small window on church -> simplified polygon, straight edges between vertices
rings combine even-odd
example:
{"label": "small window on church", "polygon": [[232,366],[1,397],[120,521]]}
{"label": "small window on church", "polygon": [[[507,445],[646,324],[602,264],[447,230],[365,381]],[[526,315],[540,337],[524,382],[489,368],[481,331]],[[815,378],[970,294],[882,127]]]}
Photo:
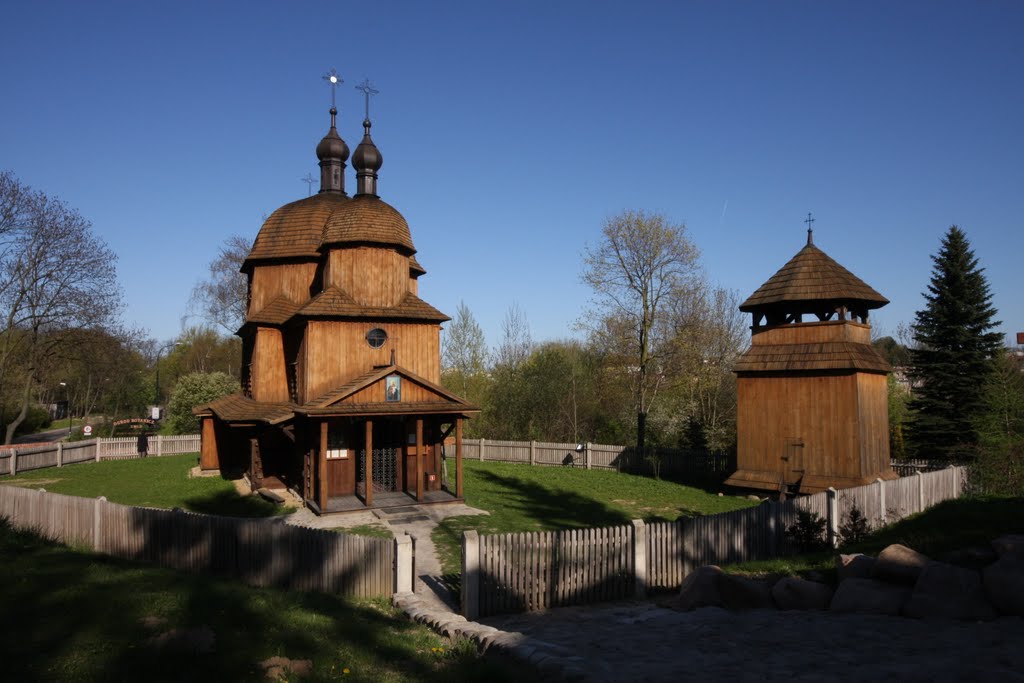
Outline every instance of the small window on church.
{"label": "small window on church", "polygon": [[387,340],[387,334],[382,328],[374,328],[369,331],[366,336],[366,340],[371,347],[376,349],[382,347]]}

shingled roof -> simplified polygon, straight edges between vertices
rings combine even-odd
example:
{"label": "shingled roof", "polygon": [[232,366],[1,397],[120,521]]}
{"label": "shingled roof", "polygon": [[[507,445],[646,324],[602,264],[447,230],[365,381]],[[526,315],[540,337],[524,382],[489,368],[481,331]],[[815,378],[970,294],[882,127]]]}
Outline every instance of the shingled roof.
{"label": "shingled roof", "polygon": [[785,303],[848,302],[861,302],[869,309],[879,308],[889,303],[888,300],[813,244],[809,243],[745,301],[739,307],[741,311],[752,312],[759,308]]}
{"label": "shingled roof", "polygon": [[248,316],[245,323],[258,323],[276,325],[282,325],[292,317],[299,310],[301,306],[293,302],[283,295],[277,297],[261,310]]}
{"label": "shingled roof", "polygon": [[193,408],[193,414],[198,415],[212,413],[222,420],[232,422],[258,421],[273,424],[285,422],[293,417],[297,408],[295,404],[283,402],[257,402],[239,393],[235,393]]}
{"label": "shingled roof", "polygon": [[373,195],[358,195],[333,213],[323,227],[320,243],[321,247],[345,243],[367,243],[393,245],[403,247],[410,253],[415,252],[408,225],[404,218],[397,210]]}
{"label": "shingled roof", "polygon": [[891,372],[891,367],[878,353],[873,347],[867,344],[852,342],[822,342],[820,343],[753,345],[734,364],[733,371],[737,373],[752,372],[774,372],[836,370],[852,370],[882,373]]}
{"label": "shingled roof", "polygon": [[325,225],[334,211],[352,201],[349,197],[338,193],[325,192],[287,204],[275,210],[264,223],[243,266],[243,270],[247,269],[252,261],[260,260],[303,257],[319,258],[318,250]]}
{"label": "shingled roof", "polygon": [[443,322],[450,320],[450,318],[411,293],[407,293],[401,302],[396,307],[370,307],[357,304],[347,293],[335,286],[331,286],[322,292],[300,310],[299,314],[309,317],[328,317],[421,320]]}

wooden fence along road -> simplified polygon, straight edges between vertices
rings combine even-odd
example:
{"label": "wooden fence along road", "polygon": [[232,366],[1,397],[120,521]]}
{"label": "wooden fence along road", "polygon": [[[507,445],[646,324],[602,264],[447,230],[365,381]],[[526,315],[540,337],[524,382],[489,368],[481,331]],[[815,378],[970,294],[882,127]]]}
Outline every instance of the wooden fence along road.
{"label": "wooden fence along road", "polygon": [[704,564],[724,564],[773,558],[791,550],[784,530],[795,521],[798,509],[811,511],[826,519],[830,543],[837,545],[839,526],[855,505],[875,528],[890,523],[963,493],[966,471],[959,466],[941,470],[839,491],[833,490],[781,502],[768,501],[748,509],[669,522],[646,524],[638,519],[629,526],[549,532],[516,533],[481,536],[472,531],[464,533],[462,548],[462,612],[469,620],[503,612],[534,610],[646,595],[649,589],[676,589],[688,573]]}
{"label": "wooden fence along road", "polygon": [[[66,443],[62,442],[18,448],[6,448],[0,451],[0,474],[14,475],[19,472],[83,462],[98,462],[102,460],[137,458],[137,437],[121,437],[117,438],[100,438]],[[166,436],[158,435],[149,439],[149,456],[157,456],[196,453],[200,450],[200,435]]]}

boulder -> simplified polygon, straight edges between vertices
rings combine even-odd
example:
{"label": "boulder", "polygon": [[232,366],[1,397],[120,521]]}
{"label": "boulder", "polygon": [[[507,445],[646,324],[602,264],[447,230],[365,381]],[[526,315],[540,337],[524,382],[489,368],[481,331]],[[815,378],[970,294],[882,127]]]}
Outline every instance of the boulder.
{"label": "boulder", "polygon": [[989,546],[975,546],[959,549],[944,553],[937,558],[939,561],[958,566],[973,569],[980,569],[994,562],[998,559],[998,555],[991,545]]}
{"label": "boulder", "polygon": [[858,578],[851,578],[840,583],[830,603],[830,610],[837,612],[847,612],[888,615],[892,616],[899,615],[911,592],[910,588],[872,579]]}
{"label": "boulder", "polygon": [[885,548],[878,556],[871,570],[872,578],[888,581],[912,584],[916,582],[924,566],[930,561],[928,557],[906,546],[898,544],[894,544]]}
{"label": "boulder", "polygon": [[876,561],[873,557],[863,554],[858,553],[854,554],[841,554],[836,557],[836,565],[838,580],[842,581],[849,578],[871,578],[872,574],[872,569]]}
{"label": "boulder", "polygon": [[831,587],[825,584],[796,577],[786,577],[775,583],[771,590],[771,596],[779,609],[786,610],[824,610],[828,609],[833,596],[833,591]]}
{"label": "boulder", "polygon": [[924,618],[947,618],[971,620],[985,620],[995,618],[996,613],[986,597],[980,573],[974,570],[963,568],[940,562],[928,562],[923,569],[904,608],[904,614],[911,617]]}
{"label": "boulder", "polygon": [[997,612],[1005,615],[1024,616],[1024,558],[1011,554],[1005,554],[996,562],[985,568],[982,573],[984,589],[990,602]]}
{"label": "boulder", "polygon": [[723,573],[719,567],[714,565],[700,566],[685,577],[676,600],[670,602],[670,607],[683,611],[687,611],[701,607],[714,606],[721,606],[722,602],[718,589],[718,579]]}
{"label": "boulder", "polygon": [[699,567],[687,576],[682,585],[678,596],[666,605],[672,608],[683,611],[687,611],[702,607],[722,607],[734,610],[773,607],[769,586],[765,583],[744,577],[725,574],[719,567],[712,565]]}
{"label": "boulder", "polygon": [[721,598],[721,606],[731,610],[774,608],[770,587],[767,583],[741,576],[723,574],[718,577],[718,592]]}
{"label": "boulder", "polygon": [[1007,555],[1011,555],[1024,560],[1024,534],[1011,534],[999,537],[992,542],[992,548],[998,557],[1001,558]]}

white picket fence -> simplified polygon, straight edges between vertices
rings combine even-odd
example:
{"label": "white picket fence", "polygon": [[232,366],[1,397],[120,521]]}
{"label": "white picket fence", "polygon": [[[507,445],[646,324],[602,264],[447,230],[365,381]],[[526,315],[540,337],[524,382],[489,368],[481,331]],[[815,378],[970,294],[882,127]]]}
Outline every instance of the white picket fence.
{"label": "white picket fence", "polygon": [[777,557],[792,550],[785,530],[795,522],[799,510],[807,510],[825,519],[829,543],[838,545],[840,526],[855,506],[875,529],[963,494],[967,471],[961,466],[838,491],[833,490],[781,502],[767,501],[754,507],[721,514],[657,523],[634,520],[631,524],[608,528],[484,535],[468,530],[462,540],[462,613],[470,619],[503,612],[528,611],[607,600],[646,596],[648,589],[676,589],[693,569],[704,564],[728,564]]}
{"label": "white picket fence", "polygon": [[[137,451],[137,436],[116,438],[101,438],[65,443],[61,442],[0,450],[0,474],[15,474],[19,472],[83,462],[97,462],[108,459],[121,460],[141,457]],[[149,456],[161,456],[199,452],[201,443],[200,435],[153,436],[149,438]]]}

